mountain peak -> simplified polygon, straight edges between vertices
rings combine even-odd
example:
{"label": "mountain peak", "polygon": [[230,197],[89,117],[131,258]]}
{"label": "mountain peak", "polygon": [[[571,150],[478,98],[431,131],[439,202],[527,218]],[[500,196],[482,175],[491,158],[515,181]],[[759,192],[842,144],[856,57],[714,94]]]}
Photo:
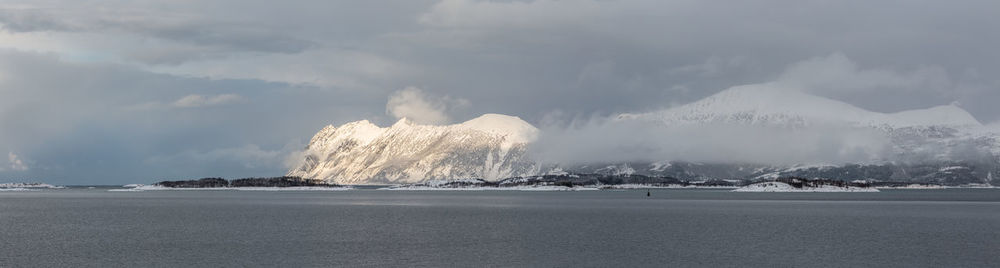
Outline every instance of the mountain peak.
{"label": "mountain peak", "polygon": [[403,117],[401,118],[391,126],[393,128],[409,126],[417,124],[414,122],[405,117]]}
{"label": "mountain peak", "polygon": [[457,125],[464,128],[477,130],[492,133],[505,135],[510,141],[518,143],[526,143],[536,140],[539,130],[530,124],[518,117],[499,114],[495,114],[489,113],[462,123]]}

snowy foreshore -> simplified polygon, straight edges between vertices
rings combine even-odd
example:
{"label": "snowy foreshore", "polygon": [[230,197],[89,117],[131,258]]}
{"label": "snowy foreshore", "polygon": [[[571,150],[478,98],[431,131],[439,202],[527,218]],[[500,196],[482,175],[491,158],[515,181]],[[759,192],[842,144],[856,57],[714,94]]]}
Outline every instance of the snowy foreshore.
{"label": "snowy foreshore", "polygon": [[641,189],[724,189],[734,189],[738,187],[733,186],[713,186],[691,185],[672,184],[666,185],[635,184],[617,184],[615,185],[603,185],[599,187],[600,189],[613,190]]}
{"label": "snowy foreshore", "polygon": [[37,189],[23,188],[0,188],[0,192],[8,192],[25,191],[38,191]]}
{"label": "snowy foreshore", "polygon": [[734,189],[733,192],[879,192],[878,189],[870,187],[842,186],[824,185],[820,185],[816,187],[794,187],[789,184],[781,182],[761,182]]}
{"label": "snowy foreshore", "polygon": [[442,187],[419,185],[411,185],[409,186],[395,186],[383,188],[379,188],[378,190],[391,190],[414,191],[578,191],[599,190],[598,188],[592,187],[577,187],[555,186],[550,185],[534,186],[478,186],[456,187]]}

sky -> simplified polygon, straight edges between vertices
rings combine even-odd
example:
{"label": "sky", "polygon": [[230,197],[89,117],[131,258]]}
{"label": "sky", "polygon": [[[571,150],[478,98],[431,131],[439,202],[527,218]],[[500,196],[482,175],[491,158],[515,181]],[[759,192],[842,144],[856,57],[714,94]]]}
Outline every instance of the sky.
{"label": "sky", "polygon": [[445,0],[363,1],[155,1],[151,0],[99,1],[7,0],[0,2],[0,156],[0,181],[42,181],[59,184],[115,184],[213,176],[232,177],[284,175],[293,152],[301,150],[315,132],[328,125],[367,119],[385,127],[402,116],[427,124],[457,123],[488,112],[515,115],[537,126],[581,118],[663,109],[695,101],[734,86],[779,81],[794,83],[817,95],[840,100],[872,111],[891,112],[949,104],[960,106],[986,125],[1000,120],[1000,30],[1000,1],[645,1],[576,0],[502,1]]}

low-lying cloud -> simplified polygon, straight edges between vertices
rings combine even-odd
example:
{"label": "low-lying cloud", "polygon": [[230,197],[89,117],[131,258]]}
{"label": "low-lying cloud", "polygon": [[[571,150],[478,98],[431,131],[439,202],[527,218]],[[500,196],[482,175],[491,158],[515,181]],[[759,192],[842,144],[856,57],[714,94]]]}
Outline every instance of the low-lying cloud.
{"label": "low-lying cloud", "polygon": [[829,164],[877,161],[889,157],[890,142],[885,136],[873,129],[828,125],[818,125],[802,128],[779,128],[751,125],[717,124],[691,124],[668,127],[660,122],[648,121],[622,120],[611,118],[599,118],[564,126],[543,126],[541,137],[532,148],[541,161],[564,164],[575,164],[621,162],[687,161],[721,163],[790,164]]}
{"label": "low-lying cloud", "polygon": [[[985,154],[974,146],[953,146],[926,139],[897,141],[928,149],[920,152],[901,152],[893,150],[894,142],[887,133],[872,127],[855,124],[848,117],[843,121],[809,120],[808,124],[785,125],[694,121],[682,124],[666,123],[656,118],[656,112],[641,118],[620,118],[616,116],[604,116],[569,122],[548,119],[541,128],[542,136],[532,148],[541,161],[564,164],[623,162],[686,161],[716,163],[778,164],[782,165],[864,163],[888,161],[926,161],[936,158],[945,158],[953,160],[982,159]],[[947,92],[948,76],[934,67],[922,67],[909,73],[873,68],[863,69],[841,52],[826,56],[816,57],[792,64],[774,81],[743,86],[766,87],[799,95],[797,91],[833,98],[845,92],[855,94],[876,93],[882,91]],[[728,104],[722,103],[714,107],[725,110]],[[774,100],[774,105],[782,105],[782,101],[798,100]],[[756,113],[743,116],[761,116]]]}
{"label": "low-lying cloud", "polygon": [[788,67],[778,79],[777,82],[812,92],[826,93],[824,92],[853,93],[873,90],[940,91],[948,90],[951,83],[947,74],[942,68],[935,66],[920,66],[909,72],[899,72],[891,70],[874,68],[864,69],[846,55],[842,53],[834,53],[823,57],[816,57],[792,64]]}

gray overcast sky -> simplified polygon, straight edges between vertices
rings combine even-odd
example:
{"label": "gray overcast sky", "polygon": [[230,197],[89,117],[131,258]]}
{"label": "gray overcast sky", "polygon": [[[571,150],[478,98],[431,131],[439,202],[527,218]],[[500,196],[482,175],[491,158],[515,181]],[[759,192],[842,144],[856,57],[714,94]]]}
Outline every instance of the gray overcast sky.
{"label": "gray overcast sky", "polygon": [[804,77],[813,93],[845,101],[870,110],[888,112],[956,103],[986,124],[1000,120],[1000,48],[1000,1],[587,1],[419,1],[156,1],[152,0],[98,1],[6,0],[0,3],[0,156],[0,181],[37,180],[62,184],[109,184],[153,181],[165,178],[264,176],[284,174],[286,155],[301,148],[322,126],[366,119],[385,125],[416,110],[429,123],[459,122],[489,112],[519,116],[534,124],[569,118],[659,109],[693,101],[733,86]]}

